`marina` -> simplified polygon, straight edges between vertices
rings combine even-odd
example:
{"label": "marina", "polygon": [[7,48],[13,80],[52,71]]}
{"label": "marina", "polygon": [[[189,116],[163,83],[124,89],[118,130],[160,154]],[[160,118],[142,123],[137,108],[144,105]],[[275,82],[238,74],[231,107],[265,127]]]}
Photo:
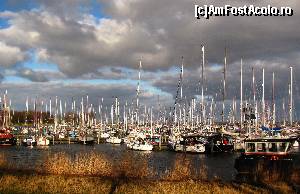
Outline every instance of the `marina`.
{"label": "marina", "polygon": [[[226,181],[255,181],[260,180],[258,164],[264,166],[269,171],[279,175],[278,180],[291,182],[297,185],[292,177],[299,178],[299,153],[300,127],[293,119],[293,70],[290,66],[289,103],[288,117],[276,121],[274,73],[272,79],[272,96],[271,104],[267,105],[265,98],[264,69],[262,69],[262,90],[258,92],[255,87],[255,75],[252,68],[252,92],[249,100],[244,100],[243,79],[243,60],[240,64],[240,103],[239,112],[234,99],[231,105],[225,104],[226,96],[226,50],[225,53],[223,72],[223,100],[221,112],[216,106],[212,98],[211,102],[204,100],[204,82],[202,78],[202,91],[199,99],[185,100],[183,83],[184,75],[184,59],[182,61],[174,106],[168,109],[158,102],[158,109],[140,103],[142,61],[139,62],[136,96],[131,105],[126,102],[121,105],[121,98],[113,97],[111,107],[105,106],[103,97],[97,104],[89,103],[89,94],[79,102],[73,99],[69,101],[62,101],[57,95],[52,102],[52,97],[47,101],[35,98],[31,105],[27,96],[25,104],[26,110],[18,112],[11,110],[12,102],[7,91],[3,95],[1,114],[1,145],[10,147],[2,148],[1,152],[7,163],[16,163],[18,170],[25,170],[30,165],[30,170],[35,171],[35,166],[44,168],[43,164],[56,154],[65,153],[65,157],[57,160],[71,160],[82,154],[97,154],[104,155],[112,165],[123,160],[122,156],[126,153],[130,158],[139,155],[148,169],[153,169],[152,174],[161,177],[166,172],[172,171],[177,160],[188,160],[189,165],[188,169],[195,172],[205,167],[206,176],[209,180],[216,178]],[[204,77],[205,67],[205,49],[203,45],[202,52],[201,76]],[[230,111],[225,114],[226,106],[229,106]],[[261,100],[257,98],[258,93],[262,93]],[[220,112],[221,117],[217,116],[216,112]],[[246,174],[248,178],[240,179]],[[72,168],[68,172],[72,174]],[[262,105],[258,109],[258,104]]]}
{"label": "marina", "polygon": [[300,193],[300,55],[299,0],[281,1],[275,0],[267,6],[262,2],[249,2],[245,0],[222,2],[217,1],[165,0],[156,1],[136,0],[2,0],[0,7],[0,193],[92,193],[159,193],[166,194],[215,193],[219,194],[262,193]]}

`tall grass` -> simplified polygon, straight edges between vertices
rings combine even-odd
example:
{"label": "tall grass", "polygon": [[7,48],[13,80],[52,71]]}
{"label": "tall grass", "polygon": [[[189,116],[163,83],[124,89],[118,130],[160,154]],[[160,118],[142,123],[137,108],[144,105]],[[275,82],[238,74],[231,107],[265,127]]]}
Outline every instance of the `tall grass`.
{"label": "tall grass", "polygon": [[[11,175],[2,175],[0,178],[1,183],[0,188],[0,193],[93,193],[141,193],[139,194],[158,193],[176,194],[201,193],[231,194],[246,193],[272,193],[272,190],[267,189],[245,184],[235,185],[228,183],[226,184],[218,182],[208,182],[189,180],[172,182],[168,181],[148,181],[138,180],[123,182],[115,185],[113,180],[106,179],[106,180],[95,177],[79,177],[69,176],[67,177],[59,175],[23,175],[19,176]],[[279,193],[284,193],[281,188],[277,188]],[[293,192],[291,189],[289,193]]]}
{"label": "tall grass", "polygon": [[0,175],[0,193],[109,193],[111,188],[111,180],[99,180],[98,178],[90,177],[69,177],[50,175]]}
{"label": "tall grass", "polygon": [[28,167],[34,174],[18,173],[20,170],[24,171],[24,166],[14,165],[14,163],[7,161],[4,155],[0,155],[0,169],[4,172],[0,176],[0,193],[220,193],[224,194],[229,193],[271,193],[275,191],[281,193],[291,193],[295,192],[290,185],[282,182],[275,182],[269,181],[275,179],[280,175],[270,175],[263,167],[258,165],[256,171],[262,173],[263,177],[269,177],[265,180],[268,187],[262,188],[247,184],[222,183],[219,181],[209,181],[207,177],[207,167],[203,165],[197,168],[193,168],[192,161],[179,155],[177,156],[171,169],[158,179],[153,169],[149,167],[148,160],[145,156],[128,154],[127,151],[123,153],[119,160],[111,160],[103,154],[93,152],[89,153],[81,153],[74,156],[62,152],[48,156],[42,165],[35,168]]}
{"label": "tall grass", "polygon": [[194,167],[191,160],[189,158],[181,157],[178,155],[175,160],[173,168],[168,171],[163,178],[164,180],[175,181],[190,180],[188,179],[195,180],[208,180],[207,167],[203,164],[197,168]]}
{"label": "tall grass", "polygon": [[62,153],[57,153],[47,158],[44,164],[40,170],[43,172],[50,174],[69,175],[74,175],[97,176],[111,176],[112,166],[108,159],[104,155],[100,154],[93,153],[81,153],[76,155],[74,160],[68,154],[61,152]]}
{"label": "tall grass", "polygon": [[43,171],[49,174],[66,175],[96,176],[108,177],[117,178],[146,178],[153,175],[154,173],[153,171],[148,165],[147,159],[143,157],[133,157],[125,152],[118,161],[110,160],[103,154],[96,153],[92,152],[93,153],[89,153],[79,154],[75,155],[75,159],[72,159],[68,154],[64,153],[57,153],[47,159],[43,167]]}

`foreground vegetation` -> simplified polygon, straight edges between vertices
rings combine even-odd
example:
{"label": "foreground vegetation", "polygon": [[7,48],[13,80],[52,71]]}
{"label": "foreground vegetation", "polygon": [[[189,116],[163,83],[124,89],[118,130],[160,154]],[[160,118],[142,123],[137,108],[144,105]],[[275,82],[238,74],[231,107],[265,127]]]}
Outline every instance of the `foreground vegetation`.
{"label": "foreground vegetation", "polygon": [[127,179],[129,180],[119,179],[102,179],[98,177],[80,177],[56,175],[13,175],[5,174],[0,177],[1,184],[0,189],[0,193],[223,193],[221,194],[230,193],[232,194],[237,193],[271,193],[275,190],[280,193],[293,193],[292,188],[283,183],[279,184],[275,187],[267,189],[253,186],[246,184],[240,184],[229,183],[225,184],[217,181],[213,181],[209,182],[203,181],[186,180],[182,181],[157,181],[135,180]]}
{"label": "foreground vegetation", "polygon": [[29,166],[25,166],[20,163],[7,161],[3,155],[0,155],[0,169],[2,173],[0,175],[0,193],[223,193],[296,193],[296,190],[288,183],[274,181],[269,179],[253,184],[240,183],[230,182],[223,182],[217,179],[209,180],[206,167],[201,165],[198,169],[193,169],[190,161],[184,158],[177,157],[171,170],[159,175],[155,173],[154,169],[149,167],[147,158],[137,155],[133,157],[125,152],[118,161],[109,160],[105,155],[94,153],[77,154],[73,157],[65,153],[60,153],[49,155],[41,165]]}

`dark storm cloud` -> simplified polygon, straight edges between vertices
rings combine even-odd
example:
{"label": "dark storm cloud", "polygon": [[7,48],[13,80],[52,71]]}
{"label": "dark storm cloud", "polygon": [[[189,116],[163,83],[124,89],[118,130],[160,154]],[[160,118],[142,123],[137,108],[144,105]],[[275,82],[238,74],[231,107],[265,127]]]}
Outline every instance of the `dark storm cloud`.
{"label": "dark storm cloud", "polygon": [[[201,44],[206,44],[208,53],[207,60],[211,63],[222,63],[223,50],[226,45],[230,51],[229,56],[232,63],[236,62],[242,57],[251,60],[272,60],[280,58],[286,63],[290,63],[296,60],[299,52],[299,29],[296,24],[299,20],[297,13],[298,2],[294,0],[287,4],[272,1],[273,5],[293,5],[295,15],[291,17],[216,17],[209,20],[195,20],[193,1],[170,1],[166,0],[160,1],[147,1],[125,0],[103,1],[104,12],[112,18],[99,20],[83,12],[78,12],[80,17],[71,17],[55,11],[68,6],[71,10],[85,5],[82,0],[69,3],[43,1],[42,11],[22,12],[11,18],[11,22],[16,29],[9,29],[12,33],[18,30],[26,32],[37,33],[37,37],[17,45],[45,49],[48,55],[48,60],[58,64],[61,71],[72,77],[94,71],[97,67],[109,66],[136,67],[137,62],[141,57],[144,62],[143,66],[145,70],[167,69],[178,62],[179,57],[184,55],[191,69],[197,67],[200,61]],[[9,35],[2,34],[10,44],[17,44],[13,36],[9,42]],[[241,1],[238,5],[243,5],[247,1]],[[214,1],[215,5],[223,5],[219,2]],[[231,4],[238,4],[234,0]]]}
{"label": "dark storm cloud", "polygon": [[29,81],[38,82],[45,82],[49,81],[48,79],[43,73],[34,71],[32,69],[26,68],[21,68],[20,70],[19,68],[17,75],[24,78],[31,80]]}
{"label": "dark storm cloud", "polygon": [[[242,57],[249,59],[271,59],[283,57],[288,58],[294,53],[299,53],[299,33],[300,29],[295,25],[299,20],[299,15],[297,12],[299,6],[299,2],[295,1],[284,2],[280,1],[272,1],[270,5],[285,6],[291,5],[296,15],[289,17],[213,17],[209,20],[196,20],[193,16],[194,1],[182,1],[178,0],[172,1],[165,0],[159,1],[146,1],[125,0],[121,1],[111,1],[107,4],[107,13],[120,20],[130,18],[137,25],[143,26],[156,42],[163,45],[166,50],[171,51],[166,64],[161,63],[161,65],[175,65],[179,57],[183,55],[194,68],[200,61],[201,44],[206,44],[208,55],[207,55],[209,63],[219,63],[222,61],[223,51],[225,46],[229,47],[230,51],[231,62],[235,62]],[[249,4],[249,1],[226,1],[226,4],[235,5],[240,5]],[[224,3],[217,1],[210,1],[209,3],[215,5],[224,5]],[[207,2],[196,2],[201,5]],[[260,5],[264,5],[263,1]]]}

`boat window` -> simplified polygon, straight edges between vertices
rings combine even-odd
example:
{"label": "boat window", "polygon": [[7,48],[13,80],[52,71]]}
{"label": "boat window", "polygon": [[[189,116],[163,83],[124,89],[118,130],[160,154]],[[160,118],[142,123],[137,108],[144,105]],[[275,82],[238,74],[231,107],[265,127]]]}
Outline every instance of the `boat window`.
{"label": "boat window", "polygon": [[246,148],[246,152],[255,152],[255,143],[247,143],[246,146],[247,144]]}
{"label": "boat window", "polygon": [[264,143],[257,143],[257,151],[260,152],[266,152],[266,144]]}
{"label": "boat window", "polygon": [[268,148],[270,153],[271,152],[277,152],[277,147],[276,143],[269,143]]}
{"label": "boat window", "polygon": [[279,148],[279,152],[285,152],[286,144],[285,142],[281,142],[280,141],[279,146],[278,150]]}

